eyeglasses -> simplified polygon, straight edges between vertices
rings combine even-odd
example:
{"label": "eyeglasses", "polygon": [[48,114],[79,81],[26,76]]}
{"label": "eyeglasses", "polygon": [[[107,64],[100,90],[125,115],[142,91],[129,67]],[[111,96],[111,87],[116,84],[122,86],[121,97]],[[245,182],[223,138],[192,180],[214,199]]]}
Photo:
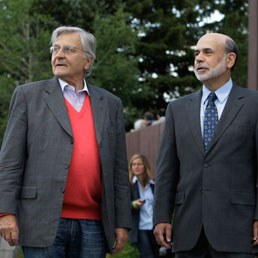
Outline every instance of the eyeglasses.
{"label": "eyeglasses", "polygon": [[85,51],[84,50],[74,46],[66,45],[62,46],[62,47],[58,45],[53,45],[55,46],[50,47],[50,53],[55,55],[56,54],[58,53],[61,48],[64,54],[72,54],[76,52],[76,50],[78,50],[82,51],[86,53],[87,53],[89,52]]}

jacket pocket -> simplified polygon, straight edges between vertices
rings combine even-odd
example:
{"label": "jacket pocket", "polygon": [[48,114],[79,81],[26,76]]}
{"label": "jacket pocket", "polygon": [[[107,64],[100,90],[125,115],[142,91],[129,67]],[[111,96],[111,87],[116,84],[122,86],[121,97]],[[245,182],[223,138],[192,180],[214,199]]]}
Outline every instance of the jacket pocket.
{"label": "jacket pocket", "polygon": [[231,194],[231,201],[233,204],[244,205],[255,205],[255,198],[253,194],[248,192],[237,191],[233,191]]}
{"label": "jacket pocket", "polygon": [[178,192],[176,195],[175,201],[175,205],[179,205],[183,203],[185,196],[184,192]]}
{"label": "jacket pocket", "polygon": [[20,198],[26,198],[30,199],[38,197],[37,196],[37,188],[34,186],[23,186],[21,190]]}

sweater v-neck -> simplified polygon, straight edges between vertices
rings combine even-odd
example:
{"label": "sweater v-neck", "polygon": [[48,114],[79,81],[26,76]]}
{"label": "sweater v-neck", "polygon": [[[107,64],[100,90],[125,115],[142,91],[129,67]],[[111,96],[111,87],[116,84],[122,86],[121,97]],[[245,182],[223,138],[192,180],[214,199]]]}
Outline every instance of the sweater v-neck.
{"label": "sweater v-neck", "polygon": [[83,104],[80,110],[81,111],[77,111],[69,101],[65,99],[66,104],[68,109],[68,112],[72,112],[73,114],[74,115],[78,117],[81,117],[85,112],[87,108],[86,109],[87,103],[89,100],[90,102],[89,98],[90,97],[86,94]]}

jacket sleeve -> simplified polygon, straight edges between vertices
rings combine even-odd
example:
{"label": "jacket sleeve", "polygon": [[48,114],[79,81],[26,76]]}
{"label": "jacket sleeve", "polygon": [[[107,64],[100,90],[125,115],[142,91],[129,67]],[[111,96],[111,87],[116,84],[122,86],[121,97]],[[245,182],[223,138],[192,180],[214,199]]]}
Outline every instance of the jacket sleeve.
{"label": "jacket sleeve", "polygon": [[154,226],[159,223],[171,223],[174,206],[175,197],[176,193],[176,188],[178,180],[179,174],[179,162],[177,157],[177,153],[174,122],[173,120],[172,105],[170,104],[167,109],[166,116],[165,124],[162,135],[157,162],[155,181],[154,202],[154,213],[153,218]]}
{"label": "jacket sleeve", "polygon": [[8,213],[17,214],[17,200],[20,192],[25,163],[26,164],[27,120],[27,111],[25,97],[21,87],[17,87],[12,97],[9,110],[8,121],[1,149],[0,156],[0,213]]}
{"label": "jacket sleeve", "polygon": [[125,130],[123,116],[123,110],[121,100],[119,103],[119,109],[118,109],[116,125],[117,125],[116,137],[115,154],[116,152],[115,161],[114,181],[115,201],[115,227],[118,228],[122,227],[130,229],[131,225],[131,201],[130,190],[128,169],[126,149],[125,134]]}

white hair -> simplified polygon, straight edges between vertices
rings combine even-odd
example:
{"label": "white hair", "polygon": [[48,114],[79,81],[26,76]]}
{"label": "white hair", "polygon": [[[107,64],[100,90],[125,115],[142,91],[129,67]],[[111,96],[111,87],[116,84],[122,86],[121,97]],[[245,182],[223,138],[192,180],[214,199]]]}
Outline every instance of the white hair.
{"label": "white hair", "polygon": [[96,39],[93,34],[90,33],[85,31],[85,30],[78,27],[64,26],[62,26],[55,29],[52,34],[51,41],[51,45],[53,45],[59,36],[63,33],[79,33],[81,40],[82,47],[85,52],[85,58],[87,58],[90,56],[92,56],[92,61],[90,66],[89,69],[85,70],[85,76],[89,76],[92,70],[92,68],[94,61],[96,57],[96,46],[97,44]]}

